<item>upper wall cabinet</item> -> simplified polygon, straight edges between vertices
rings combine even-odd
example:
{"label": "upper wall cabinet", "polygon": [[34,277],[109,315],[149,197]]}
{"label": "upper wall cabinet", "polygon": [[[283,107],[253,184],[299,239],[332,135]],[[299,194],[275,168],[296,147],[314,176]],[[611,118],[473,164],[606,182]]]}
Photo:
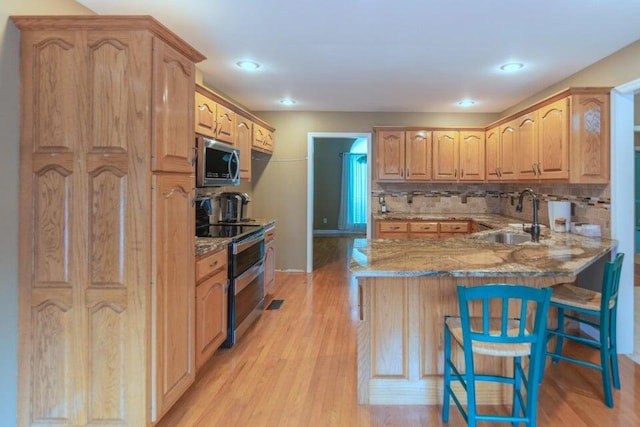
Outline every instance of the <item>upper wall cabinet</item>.
{"label": "upper wall cabinet", "polygon": [[415,182],[430,181],[432,176],[431,164],[432,160],[432,132],[424,130],[377,130],[376,135],[376,175],[379,182],[401,182],[406,181]]}
{"label": "upper wall cabinet", "polygon": [[571,124],[570,153],[570,183],[608,183],[610,178],[610,138],[609,134],[610,118],[610,97],[608,89],[606,92],[600,91],[579,91],[570,97],[570,120]]}
{"label": "upper wall cabinet", "polygon": [[433,131],[433,176],[435,181],[460,182],[483,182],[485,175],[485,131],[461,131],[453,130],[451,131]]}
{"label": "upper wall cabinet", "polygon": [[258,124],[254,124],[253,129],[253,134],[252,149],[268,154],[272,154],[274,149],[274,142],[273,131],[265,127]]}
{"label": "upper wall cabinet", "polygon": [[240,149],[240,179],[251,180],[251,154],[252,150],[258,151],[272,155],[274,147],[274,135],[275,129],[245,109],[228,99],[201,85],[196,84],[195,97],[195,132],[202,135],[232,144]]}
{"label": "upper wall cabinet", "polygon": [[485,133],[486,143],[486,180],[492,182],[513,181],[517,175],[517,157],[515,153],[516,147],[516,125],[514,121],[488,129]]}
{"label": "upper wall cabinet", "polygon": [[201,86],[196,86],[195,101],[195,132],[222,141],[232,144],[235,144],[236,118],[236,113],[230,108],[218,102],[211,96],[210,92]]}

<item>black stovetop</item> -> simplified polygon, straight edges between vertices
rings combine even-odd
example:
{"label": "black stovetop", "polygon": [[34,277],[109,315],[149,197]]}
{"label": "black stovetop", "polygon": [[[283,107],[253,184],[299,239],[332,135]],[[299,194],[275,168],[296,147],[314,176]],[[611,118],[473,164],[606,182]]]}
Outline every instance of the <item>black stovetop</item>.
{"label": "black stovetop", "polygon": [[262,229],[261,225],[218,224],[217,224],[213,224],[209,225],[203,225],[196,227],[196,237],[229,237],[237,239],[251,234]]}

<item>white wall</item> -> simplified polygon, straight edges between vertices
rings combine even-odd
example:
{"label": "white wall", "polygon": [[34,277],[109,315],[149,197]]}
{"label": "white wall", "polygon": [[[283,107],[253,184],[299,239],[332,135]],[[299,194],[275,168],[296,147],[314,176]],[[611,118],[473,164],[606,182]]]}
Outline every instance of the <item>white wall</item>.
{"label": "white wall", "polygon": [[91,12],[72,0],[0,0],[0,145],[2,152],[0,159],[0,342],[0,425],[9,426],[16,424],[17,387],[17,344],[18,268],[18,178],[19,156],[19,31],[8,18],[12,15],[55,14],[86,14]]}

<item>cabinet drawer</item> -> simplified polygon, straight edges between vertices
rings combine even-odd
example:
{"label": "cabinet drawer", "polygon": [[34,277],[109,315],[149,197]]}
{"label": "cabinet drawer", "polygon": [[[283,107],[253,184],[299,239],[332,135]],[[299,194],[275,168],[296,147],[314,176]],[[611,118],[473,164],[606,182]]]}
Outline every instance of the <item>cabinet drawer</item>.
{"label": "cabinet drawer", "polygon": [[265,245],[266,245],[275,240],[275,227],[270,227],[272,228],[265,229],[264,240]]}
{"label": "cabinet drawer", "polygon": [[410,222],[409,225],[410,231],[413,233],[438,233],[438,222]]}
{"label": "cabinet drawer", "polygon": [[196,283],[208,276],[217,272],[224,271],[226,275],[227,263],[227,249],[223,249],[210,254],[208,254],[202,258],[198,259],[196,262]]}
{"label": "cabinet drawer", "polygon": [[452,221],[448,222],[440,222],[440,233],[468,233],[470,229],[468,221]]}
{"label": "cabinet drawer", "polygon": [[384,221],[379,222],[379,231],[382,233],[404,233],[408,232],[408,223],[406,222]]}

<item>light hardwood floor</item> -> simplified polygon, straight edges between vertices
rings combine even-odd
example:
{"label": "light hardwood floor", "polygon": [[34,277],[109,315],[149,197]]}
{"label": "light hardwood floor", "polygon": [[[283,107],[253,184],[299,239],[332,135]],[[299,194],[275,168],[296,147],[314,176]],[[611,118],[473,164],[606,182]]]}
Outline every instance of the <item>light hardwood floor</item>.
{"label": "light hardwood floor", "polygon": [[[314,272],[310,274],[277,272],[275,298],[285,300],[281,309],[266,311],[234,348],[218,350],[210,362],[204,366],[196,383],[161,422],[160,426],[389,426],[398,427],[464,425],[462,418],[453,407],[449,424],[442,424],[440,416],[441,406],[369,406],[356,404],[356,359],[357,286],[349,278],[348,267],[352,238],[318,237],[314,239]],[[640,426],[640,366],[625,357],[620,357],[622,391],[614,391],[615,408],[609,409],[603,404],[600,378],[597,371],[562,362],[548,367],[540,389],[539,426]],[[596,360],[597,353],[567,345],[567,350],[586,352]],[[505,411],[504,407],[489,407],[488,411],[496,412]]]}

